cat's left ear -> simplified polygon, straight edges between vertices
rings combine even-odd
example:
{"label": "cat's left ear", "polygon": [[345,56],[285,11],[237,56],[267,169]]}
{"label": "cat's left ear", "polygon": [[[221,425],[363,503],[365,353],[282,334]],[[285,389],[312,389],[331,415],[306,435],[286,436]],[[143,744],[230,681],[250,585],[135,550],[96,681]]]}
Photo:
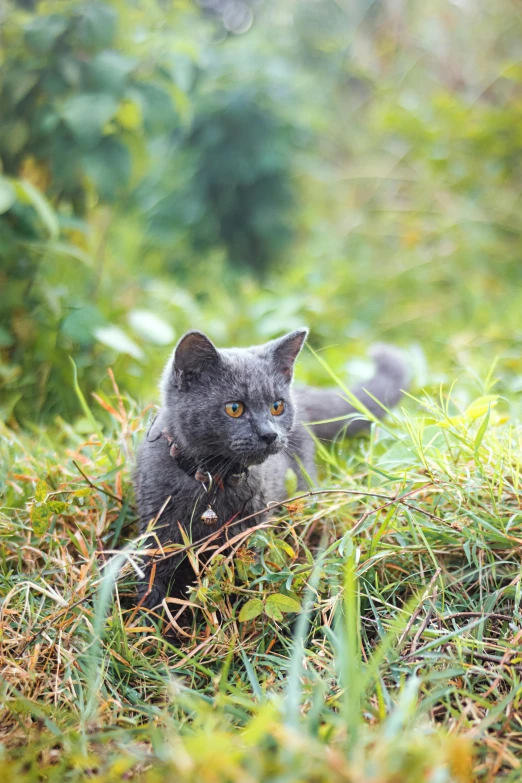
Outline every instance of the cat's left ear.
{"label": "cat's left ear", "polygon": [[216,370],[220,362],[219,353],[208,337],[199,331],[191,330],[181,338],[174,352],[173,367],[175,384],[180,389],[184,387],[204,370]]}
{"label": "cat's left ear", "polygon": [[308,334],[308,329],[304,328],[297,330],[269,343],[269,347],[273,362],[278,370],[290,381],[293,376],[293,370],[295,361],[301,350]]}

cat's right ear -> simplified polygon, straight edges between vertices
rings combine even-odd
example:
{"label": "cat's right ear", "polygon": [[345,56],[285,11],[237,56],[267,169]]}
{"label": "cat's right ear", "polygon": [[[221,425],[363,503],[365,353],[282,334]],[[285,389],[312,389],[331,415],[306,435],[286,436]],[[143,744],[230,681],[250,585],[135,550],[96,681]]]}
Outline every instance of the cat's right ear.
{"label": "cat's right ear", "polygon": [[208,337],[199,331],[188,331],[180,340],[175,350],[172,366],[172,373],[174,385],[179,389],[186,388],[188,383],[195,378],[204,370],[218,368],[220,361],[219,353]]}
{"label": "cat's right ear", "polygon": [[278,339],[268,343],[273,359],[274,364],[288,381],[292,381],[294,364],[298,355],[299,354],[308,335],[308,328],[301,328]]}

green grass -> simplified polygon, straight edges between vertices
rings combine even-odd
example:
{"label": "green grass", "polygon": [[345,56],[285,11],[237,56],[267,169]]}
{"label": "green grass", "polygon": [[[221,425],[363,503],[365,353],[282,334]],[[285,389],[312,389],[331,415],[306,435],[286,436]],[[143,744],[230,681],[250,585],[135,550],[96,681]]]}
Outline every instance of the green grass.
{"label": "green grass", "polygon": [[[1,430],[2,483],[6,485],[0,519],[2,567],[1,716],[3,747],[0,763],[4,781],[134,780],[214,783],[260,781],[341,781],[421,783],[425,781],[518,780],[522,739],[520,532],[520,430],[505,401],[488,394],[459,407],[456,391],[406,399],[403,408],[369,436],[323,452],[319,492],[288,503],[278,515],[201,568],[198,584],[191,597],[191,625],[178,650],[150,633],[133,611],[130,600],[139,557],[131,537],[135,520],[131,486],[132,457],[147,417],[115,390],[90,411],[100,433],[84,435],[58,419],[54,432]],[[263,550],[261,560],[253,558],[248,548],[253,542]],[[171,602],[168,609],[174,618],[184,607]]]}

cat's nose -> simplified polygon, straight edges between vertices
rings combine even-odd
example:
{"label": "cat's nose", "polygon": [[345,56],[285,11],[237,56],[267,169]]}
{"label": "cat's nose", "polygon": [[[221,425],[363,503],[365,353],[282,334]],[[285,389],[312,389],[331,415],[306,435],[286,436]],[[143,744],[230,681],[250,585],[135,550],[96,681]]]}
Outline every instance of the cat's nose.
{"label": "cat's nose", "polygon": [[273,429],[268,429],[264,431],[261,431],[259,434],[260,437],[266,445],[271,445],[277,438],[277,434]]}

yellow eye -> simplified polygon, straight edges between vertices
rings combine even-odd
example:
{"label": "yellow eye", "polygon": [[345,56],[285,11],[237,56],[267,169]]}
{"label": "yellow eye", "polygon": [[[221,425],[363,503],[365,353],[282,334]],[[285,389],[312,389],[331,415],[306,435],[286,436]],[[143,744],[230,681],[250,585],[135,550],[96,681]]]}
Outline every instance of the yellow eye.
{"label": "yellow eye", "polygon": [[235,402],[230,402],[225,405],[225,409],[227,414],[233,418],[237,418],[241,416],[244,411],[244,407],[243,403],[238,401],[233,401]]}
{"label": "yellow eye", "polygon": [[282,414],[284,410],[284,403],[282,400],[278,400],[273,403],[270,408],[270,411],[273,416],[278,416]]}

